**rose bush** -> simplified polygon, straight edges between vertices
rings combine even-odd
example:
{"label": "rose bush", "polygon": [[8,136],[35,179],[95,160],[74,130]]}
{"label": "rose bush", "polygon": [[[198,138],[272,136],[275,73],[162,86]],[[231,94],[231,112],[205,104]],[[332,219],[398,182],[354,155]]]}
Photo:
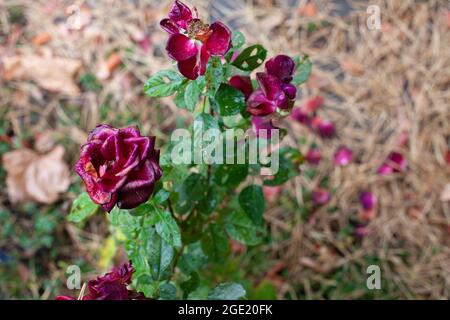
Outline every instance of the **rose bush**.
{"label": "rose bush", "polygon": [[[84,182],[87,192],[75,199],[68,220],[81,224],[101,208],[107,212],[114,243],[123,244],[132,265],[128,264],[88,283],[88,292],[82,299],[127,299],[134,298],[171,299],[180,298],[239,299],[247,296],[242,284],[227,281],[211,289],[206,279],[208,267],[219,266],[229,259],[231,251],[230,238],[242,246],[252,247],[270,241],[263,215],[265,210],[264,190],[282,191],[280,186],[299,173],[304,157],[296,148],[274,145],[279,169],[270,176],[259,175],[260,171],[273,163],[252,164],[246,156],[243,163],[218,161],[212,163],[205,160],[206,146],[187,147],[186,156],[196,155],[202,160],[176,164],[170,155],[178,147],[176,138],[161,146],[161,160],[154,137],[142,136],[137,127],[117,128],[107,125],[99,125],[89,135],[87,143],[81,147],[80,158],[76,164],[76,170]],[[161,21],[161,27],[169,33],[166,49],[169,56],[176,61],[178,70],[161,70],[150,77],[144,87],[145,94],[152,98],[172,96],[177,107],[192,112],[194,120],[188,130],[195,140],[205,140],[209,128],[224,133],[228,129],[248,130],[236,143],[243,148],[250,148],[249,138],[256,136],[262,144],[271,144],[276,121],[282,123],[289,116],[297,98],[297,87],[306,81],[311,71],[311,63],[308,57],[278,55],[265,62],[268,51],[258,44],[246,47],[243,33],[232,31],[220,21],[208,25],[198,18],[197,11],[176,0],[167,17]],[[312,209],[324,204],[331,198],[326,190],[319,189],[309,201]]]}

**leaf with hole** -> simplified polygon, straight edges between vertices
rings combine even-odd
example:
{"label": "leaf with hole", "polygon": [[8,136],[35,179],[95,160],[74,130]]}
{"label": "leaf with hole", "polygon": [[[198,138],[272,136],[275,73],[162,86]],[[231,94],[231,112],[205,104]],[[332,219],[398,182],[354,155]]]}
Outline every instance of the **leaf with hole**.
{"label": "leaf with hole", "polygon": [[255,44],[243,50],[234,60],[231,64],[241,70],[246,71],[251,71],[259,67],[263,63],[266,58],[267,54],[267,50],[259,44]]}

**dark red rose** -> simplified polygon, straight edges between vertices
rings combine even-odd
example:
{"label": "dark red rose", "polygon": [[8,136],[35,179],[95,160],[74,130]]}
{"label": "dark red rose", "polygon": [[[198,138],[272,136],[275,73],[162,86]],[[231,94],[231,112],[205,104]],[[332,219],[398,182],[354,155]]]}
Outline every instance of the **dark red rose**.
{"label": "dark red rose", "polygon": [[[131,282],[132,274],[134,273],[134,269],[130,261],[118,267],[113,268],[112,271],[106,274],[88,282],[88,293],[82,297],[82,300],[127,300],[143,298],[142,294],[135,292],[137,291],[128,290],[127,287]],[[75,298],[68,296],[58,296],[55,300],[76,300]]]}
{"label": "dark red rose", "polygon": [[206,66],[210,56],[225,56],[231,45],[231,32],[227,26],[220,22],[215,22],[210,25],[203,23],[199,18],[193,18],[191,10],[184,4],[180,1],[176,0],[173,5],[169,13],[168,18],[161,20],[160,24],[162,28],[170,34],[166,47],[169,56],[173,59],[177,61],[179,71],[188,79],[195,80],[199,75],[203,75],[206,70]]}
{"label": "dark red rose", "polygon": [[156,182],[162,175],[162,171],[159,165],[159,150],[155,150],[155,137],[146,137],[141,135],[138,127],[130,127],[118,129],[107,125],[98,125],[89,135],[87,143],[81,147],[80,157],[75,167],[76,171],[84,181],[88,194],[95,203],[102,205],[103,209],[109,213],[116,204],[120,208],[131,209],[146,201],[151,196]]}

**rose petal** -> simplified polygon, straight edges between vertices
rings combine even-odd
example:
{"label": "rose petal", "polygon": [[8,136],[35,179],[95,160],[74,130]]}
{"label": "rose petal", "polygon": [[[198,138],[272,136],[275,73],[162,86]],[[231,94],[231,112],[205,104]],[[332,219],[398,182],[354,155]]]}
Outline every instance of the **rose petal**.
{"label": "rose petal", "polygon": [[170,20],[171,20],[184,29],[188,29],[187,28],[188,23],[192,20],[192,13],[188,6],[177,0],[176,0],[172,6],[170,11],[168,15]]}
{"label": "rose petal", "polygon": [[231,43],[231,32],[227,26],[220,22],[214,22],[210,27],[212,33],[209,37],[205,44],[209,54],[214,55],[223,56],[229,50]]}
{"label": "rose petal", "polygon": [[282,84],[282,89],[283,91],[289,99],[295,99],[297,91],[297,89],[294,85],[285,83]]}
{"label": "rose petal", "polygon": [[377,200],[373,193],[369,192],[365,191],[367,192],[361,192],[359,196],[359,200],[361,204],[362,207],[366,210],[371,210],[376,206]]}
{"label": "rose petal", "polygon": [[205,45],[202,45],[202,47],[200,53],[200,59],[199,63],[200,63],[199,69],[199,73],[200,75],[204,75],[206,71],[207,64],[210,57],[210,55]]}
{"label": "rose petal", "polygon": [[90,133],[88,137],[88,141],[96,140],[96,139],[104,141],[105,140],[111,135],[118,133],[118,129],[106,124],[100,124],[95,127]]}
{"label": "rose petal", "polygon": [[162,28],[164,30],[171,34],[176,34],[180,33],[179,27],[176,23],[171,20],[166,18],[160,21],[160,25]]}
{"label": "rose petal", "polygon": [[353,156],[353,151],[348,148],[344,146],[338,149],[334,155],[334,161],[336,165],[340,166],[344,166],[348,165],[351,161]]}
{"label": "rose petal", "polygon": [[276,77],[282,81],[286,83],[292,81],[292,76],[295,69],[295,62],[289,57],[285,55],[279,55],[267,61],[265,65],[267,73],[271,75]]}
{"label": "rose petal", "polygon": [[281,96],[284,96],[284,92],[281,89],[281,83],[279,79],[273,76],[269,75],[265,73],[260,72],[256,74],[256,77],[261,89],[264,93],[266,95],[267,99],[274,101],[280,99]]}
{"label": "rose petal", "polygon": [[156,179],[155,171],[153,166],[150,160],[147,160],[142,166],[139,170],[131,172],[128,178],[128,182],[120,189],[119,195],[118,206],[123,209],[133,208],[140,204],[144,202],[149,198],[153,191],[154,183]]}
{"label": "rose petal", "polygon": [[195,41],[182,34],[172,34],[169,38],[166,48],[169,56],[173,59],[177,61],[181,61],[189,59],[196,56],[198,53],[198,49]]}
{"label": "rose petal", "polygon": [[247,111],[251,114],[257,116],[263,116],[268,115],[276,111],[277,106],[271,101],[269,101],[266,97],[264,93],[261,89],[258,89],[253,92],[250,96],[247,101]]}
{"label": "rose petal", "polygon": [[199,68],[197,65],[197,58],[196,56],[192,57],[192,58],[178,62],[178,68],[181,74],[187,78],[191,80],[195,80],[198,77],[199,73]]}
{"label": "rose petal", "polygon": [[248,76],[234,75],[236,76],[231,77],[229,81],[229,84],[235,88],[241,91],[244,95],[246,100],[247,100],[253,91],[253,87],[252,85],[251,78]]}
{"label": "rose petal", "polygon": [[308,163],[312,165],[318,165],[321,159],[321,154],[320,150],[316,148],[309,149],[306,155],[305,158]]}

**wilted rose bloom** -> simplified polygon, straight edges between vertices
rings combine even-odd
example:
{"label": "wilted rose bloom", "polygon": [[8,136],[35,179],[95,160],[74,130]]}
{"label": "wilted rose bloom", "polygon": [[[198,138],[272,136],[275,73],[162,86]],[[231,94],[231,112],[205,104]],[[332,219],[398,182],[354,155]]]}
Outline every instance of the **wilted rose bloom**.
{"label": "wilted rose bloom", "polygon": [[330,194],[327,190],[320,188],[316,188],[312,193],[312,200],[315,205],[322,205],[327,203],[331,199],[331,195]]}
{"label": "wilted rose bloom", "polygon": [[317,116],[311,120],[311,127],[323,138],[332,138],[335,134],[335,129],[334,125],[331,121],[327,120],[325,120]]}
{"label": "wilted rose bloom", "polygon": [[[134,269],[130,262],[129,262],[115,268],[110,272],[106,274],[88,282],[88,293],[81,300],[129,300],[143,297],[139,293],[127,289],[127,287],[131,282],[131,280]],[[68,296],[58,296],[55,300],[75,300],[75,298]]]}
{"label": "wilted rose bloom", "polygon": [[215,22],[210,25],[203,23],[199,18],[193,18],[190,8],[181,2],[176,0],[170,10],[168,18],[161,20],[160,25],[166,31],[171,34],[167,43],[166,49],[170,57],[177,61],[179,71],[188,79],[195,80],[199,75],[203,75],[206,70],[206,66],[210,56],[222,56],[226,54],[230,47],[231,43],[231,32],[227,26],[220,22]]}
{"label": "wilted rose bloom", "polygon": [[376,205],[377,201],[377,199],[373,193],[365,191],[366,192],[361,192],[359,196],[359,200],[361,204],[364,209],[369,210],[373,209]]}
{"label": "wilted rose bloom", "polygon": [[315,112],[316,110],[322,106],[324,102],[324,98],[321,96],[313,96],[315,97],[308,98],[302,105],[302,107],[306,112],[311,113]]}
{"label": "wilted rose bloom", "polygon": [[244,94],[246,100],[247,100],[253,91],[253,87],[252,85],[251,78],[248,76],[236,75],[232,77],[231,77],[229,81],[229,84],[240,91]]}
{"label": "wilted rose bloom", "polygon": [[273,125],[272,120],[267,117],[264,117],[252,116],[251,120],[252,124],[253,131],[254,131],[257,137],[261,137],[270,139],[272,135],[272,130],[278,130],[278,128],[274,126]]}
{"label": "wilted rose bloom", "polygon": [[298,107],[293,109],[291,114],[291,118],[300,123],[304,125],[309,126],[311,122],[311,118],[308,113],[304,111],[301,107]]}
{"label": "wilted rose bloom", "polygon": [[321,153],[319,149],[315,148],[311,148],[307,153],[305,157],[306,161],[310,164],[314,165],[318,165],[321,159]]}
{"label": "wilted rose bloom", "polygon": [[402,172],[406,170],[407,163],[406,160],[403,155],[397,152],[391,152],[384,163],[380,166],[377,172],[381,175],[385,175],[390,174],[396,172]]}
{"label": "wilted rose bloom", "polygon": [[266,72],[260,72],[256,74],[256,77],[260,87],[251,94],[247,102],[247,111],[253,115],[260,116],[268,115],[276,111],[278,108],[283,109],[287,109],[291,108],[296,95],[297,90],[295,86],[290,83],[295,69],[295,63],[290,57],[283,55],[279,55],[265,62]]}
{"label": "wilted rose bloom", "polygon": [[84,182],[89,195],[94,202],[101,205],[105,211],[109,212],[116,204],[121,208],[128,209],[133,208],[146,201],[152,194],[155,182],[160,179],[162,173],[159,163],[159,150],[155,150],[155,138],[142,136],[138,128],[132,127],[117,129],[107,125],[98,125],[89,135],[87,143],[81,147],[80,158],[76,164],[75,169]]}
{"label": "wilted rose bloom", "polygon": [[353,157],[353,151],[348,148],[344,146],[338,149],[334,155],[334,161],[336,165],[341,166],[345,166],[350,163]]}
{"label": "wilted rose bloom", "polygon": [[360,238],[361,239],[369,235],[369,229],[367,227],[360,225],[355,228],[355,233],[356,237]]}

